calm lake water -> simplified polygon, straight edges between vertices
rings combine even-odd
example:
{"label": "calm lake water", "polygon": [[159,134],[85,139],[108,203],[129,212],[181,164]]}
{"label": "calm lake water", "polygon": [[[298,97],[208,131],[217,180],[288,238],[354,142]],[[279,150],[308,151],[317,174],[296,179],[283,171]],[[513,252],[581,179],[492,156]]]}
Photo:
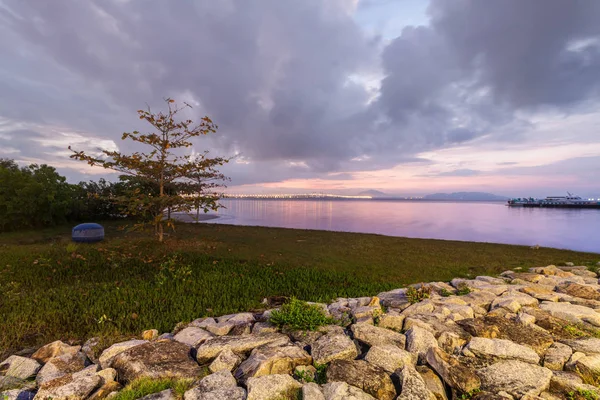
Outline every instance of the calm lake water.
{"label": "calm lake water", "polygon": [[509,208],[504,203],[456,202],[366,201],[359,200],[341,201],[286,200],[223,200],[223,205],[227,208],[217,211],[218,218],[205,222],[229,224],[372,233],[419,238],[429,238],[528,245],[536,245],[600,253],[600,210]]}

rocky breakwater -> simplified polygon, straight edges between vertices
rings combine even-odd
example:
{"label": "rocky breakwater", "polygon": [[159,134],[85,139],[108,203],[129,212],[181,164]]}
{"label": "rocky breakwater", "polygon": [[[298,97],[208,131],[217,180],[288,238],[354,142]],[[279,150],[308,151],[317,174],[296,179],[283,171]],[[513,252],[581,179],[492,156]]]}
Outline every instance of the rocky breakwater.
{"label": "rocky breakwater", "polygon": [[300,331],[272,324],[272,309],[259,314],[245,313],[196,320],[170,333],[160,335],[154,330],[144,332],[142,338],[125,341],[97,351],[97,340],[92,339],[82,346],[72,346],[58,341],[44,346],[28,357],[14,355],[0,363],[0,390],[4,399],[94,399],[118,397],[126,385],[141,378],[158,379],[165,377],[187,379],[191,386],[182,394],[169,389],[146,398],[197,400],[266,400],[289,399],[321,400],[362,399],[405,400],[490,399],[600,399],[600,288],[596,274],[585,267],[563,267],[547,266],[526,272],[508,271],[497,277],[480,276],[473,279],[455,279],[449,283],[433,282],[381,293],[374,297],[339,299],[332,303],[315,305],[333,322],[312,331]]}

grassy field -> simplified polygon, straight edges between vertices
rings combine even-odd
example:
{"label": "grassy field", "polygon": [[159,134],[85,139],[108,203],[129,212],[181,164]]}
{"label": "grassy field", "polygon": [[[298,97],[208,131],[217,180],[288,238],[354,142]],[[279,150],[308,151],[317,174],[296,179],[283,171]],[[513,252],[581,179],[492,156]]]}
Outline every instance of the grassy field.
{"label": "grassy field", "polygon": [[400,238],[363,234],[203,224],[183,225],[161,245],[139,233],[127,233],[114,223],[105,224],[107,240],[98,244],[76,246],[69,241],[70,227],[0,235],[0,355],[59,339],[78,341],[94,336],[113,338],[138,334],[145,329],[155,328],[162,332],[171,331],[176,323],[202,317],[260,308],[262,299],[269,296],[293,296],[310,301],[329,301],[334,298],[369,295],[421,281],[449,280],[455,277],[497,273],[516,267],[525,268],[569,261],[579,264],[593,265],[600,260],[600,255],[552,249],[480,243]]}

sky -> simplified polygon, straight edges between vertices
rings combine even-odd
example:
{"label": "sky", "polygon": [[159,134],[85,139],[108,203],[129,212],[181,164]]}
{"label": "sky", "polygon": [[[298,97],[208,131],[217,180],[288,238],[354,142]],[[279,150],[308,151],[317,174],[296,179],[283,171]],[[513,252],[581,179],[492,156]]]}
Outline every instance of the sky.
{"label": "sky", "polygon": [[226,191],[233,193],[282,193],[327,192],[351,195],[370,188],[397,195],[419,195],[437,192],[482,191],[509,196],[563,195],[568,191],[585,196],[600,196],[600,1],[593,0],[173,0],[0,0],[0,158],[13,158],[22,165],[47,162],[73,181],[116,177],[109,172],[69,159],[69,146],[95,154],[101,149],[129,152],[141,149],[121,138],[123,131],[148,131],[135,114],[139,108],[163,109],[166,96],[195,106],[185,116],[196,120],[208,114],[220,127],[216,134],[196,140],[191,152],[209,151],[214,156],[234,157],[222,171],[231,178]]}

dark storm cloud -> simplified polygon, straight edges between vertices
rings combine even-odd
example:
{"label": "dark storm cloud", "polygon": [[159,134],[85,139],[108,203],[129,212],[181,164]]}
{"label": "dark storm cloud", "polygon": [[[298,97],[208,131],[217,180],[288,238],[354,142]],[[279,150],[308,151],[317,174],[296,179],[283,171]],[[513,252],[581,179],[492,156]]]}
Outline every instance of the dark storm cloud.
{"label": "dark storm cloud", "polygon": [[[4,56],[0,68],[0,118],[85,133],[91,137],[113,139],[120,146],[121,131],[144,128],[135,120],[135,111],[146,103],[158,108],[164,95],[199,103],[191,116],[210,115],[220,126],[219,135],[198,145],[211,147],[218,155],[240,152],[248,163],[227,165],[234,184],[274,182],[290,178],[328,177],[330,173],[385,168],[412,160],[418,152],[462,144],[487,135],[489,140],[514,141],[531,125],[516,114],[550,106],[576,113],[581,103],[598,101],[600,76],[600,3],[595,1],[533,0],[509,0],[486,2],[471,0],[433,0],[429,8],[431,25],[405,28],[400,36],[386,44],[367,36],[346,10],[350,0],[225,0],[221,1],[97,0],[79,1],[71,0],[0,0],[0,50]],[[375,75],[380,67],[384,76],[376,99],[362,84],[360,77]],[[21,139],[2,142],[30,157],[41,155]],[[358,7],[369,7],[386,1],[362,0]],[[52,131],[30,129],[50,140]],[[41,146],[32,134],[22,134],[20,139],[29,137],[35,146]]]}

